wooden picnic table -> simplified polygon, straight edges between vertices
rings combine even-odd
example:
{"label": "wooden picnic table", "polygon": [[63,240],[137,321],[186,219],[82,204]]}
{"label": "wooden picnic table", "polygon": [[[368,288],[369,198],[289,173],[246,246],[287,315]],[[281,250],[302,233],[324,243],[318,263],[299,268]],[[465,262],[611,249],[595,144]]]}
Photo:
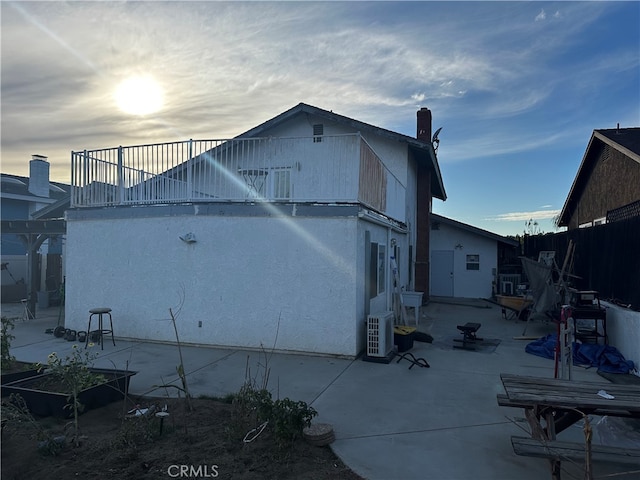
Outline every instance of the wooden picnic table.
{"label": "wooden picnic table", "polygon": [[[587,443],[567,442],[560,442],[555,439],[557,434],[589,415],[606,415],[616,417],[640,418],[640,387],[635,385],[623,385],[610,383],[577,381],[516,375],[502,373],[501,380],[506,393],[498,395],[498,405],[524,408],[526,418],[531,429],[531,438],[513,436],[511,440],[516,454],[548,458],[550,462],[552,479],[557,480],[561,479],[561,459],[585,459],[585,468],[589,469],[591,459],[636,465],[640,465],[640,449],[607,447],[589,444],[590,448],[586,448]],[[606,392],[606,396],[598,395],[600,391]]]}

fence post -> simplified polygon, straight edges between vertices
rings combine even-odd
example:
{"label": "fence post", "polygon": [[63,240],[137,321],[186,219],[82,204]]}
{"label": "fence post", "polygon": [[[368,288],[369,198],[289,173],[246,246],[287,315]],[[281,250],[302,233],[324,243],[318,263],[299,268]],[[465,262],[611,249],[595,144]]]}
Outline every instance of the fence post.
{"label": "fence post", "polygon": [[191,161],[192,157],[193,145],[193,140],[190,138],[188,146],[188,152],[187,165],[188,163],[187,172],[187,196],[188,196],[187,200],[192,200],[194,195],[193,196],[192,172],[193,166],[193,162]]}
{"label": "fence post", "polygon": [[124,204],[124,188],[123,157],[123,146],[118,146],[117,170],[118,196],[119,200],[119,204]]}
{"label": "fence post", "polygon": [[87,198],[90,194],[88,187],[87,189],[88,184],[89,172],[88,153],[86,148],[83,153],[83,178],[81,179],[82,189],[83,194],[82,195],[82,204],[86,206],[87,204]]}
{"label": "fence post", "polygon": [[71,194],[70,207],[74,208],[77,204],[76,196],[77,194],[76,179],[76,154],[72,150],[71,155]]}

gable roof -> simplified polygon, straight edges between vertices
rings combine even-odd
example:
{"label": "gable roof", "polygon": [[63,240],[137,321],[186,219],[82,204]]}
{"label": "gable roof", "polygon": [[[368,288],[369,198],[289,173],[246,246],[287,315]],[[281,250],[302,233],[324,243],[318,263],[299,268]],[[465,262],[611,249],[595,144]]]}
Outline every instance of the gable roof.
{"label": "gable roof", "polygon": [[306,104],[301,103],[269,120],[239,135],[234,138],[253,137],[259,137],[265,131],[283,123],[301,114],[311,114],[335,123],[343,125],[358,131],[366,131],[372,134],[405,143],[421,165],[432,170],[434,174],[431,177],[431,188],[432,196],[441,200],[446,200],[446,194],[435,151],[432,144],[424,141],[382,128]]}
{"label": "gable roof", "polygon": [[431,221],[440,222],[469,232],[492,240],[512,246],[516,246],[520,245],[517,240],[502,236],[486,230],[445,217],[434,213],[430,213]]}
{"label": "gable roof", "polygon": [[572,214],[588,182],[591,173],[599,157],[599,148],[595,148],[601,144],[605,144],[619,151],[626,156],[640,164],[640,127],[633,128],[599,129],[593,131],[593,132],[579,168],[559,217],[558,226],[568,226]]}
{"label": "gable roof", "polygon": [[0,180],[0,191],[3,197],[10,198],[19,198],[25,200],[29,200],[41,202],[52,202],[65,197],[70,194],[71,186],[67,184],[56,182],[49,182],[49,197],[40,197],[33,194],[29,191],[29,177],[20,176],[2,173]]}

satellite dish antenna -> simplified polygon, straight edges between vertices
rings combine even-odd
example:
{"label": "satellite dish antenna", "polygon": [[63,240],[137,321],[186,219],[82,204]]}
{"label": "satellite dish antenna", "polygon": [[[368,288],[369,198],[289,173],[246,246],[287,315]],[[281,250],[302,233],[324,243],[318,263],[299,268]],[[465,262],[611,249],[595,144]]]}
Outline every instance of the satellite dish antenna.
{"label": "satellite dish antenna", "polygon": [[442,129],[442,127],[439,127],[433,135],[432,139],[432,143],[434,147],[434,150],[438,151],[437,150],[440,142],[438,136],[440,132]]}

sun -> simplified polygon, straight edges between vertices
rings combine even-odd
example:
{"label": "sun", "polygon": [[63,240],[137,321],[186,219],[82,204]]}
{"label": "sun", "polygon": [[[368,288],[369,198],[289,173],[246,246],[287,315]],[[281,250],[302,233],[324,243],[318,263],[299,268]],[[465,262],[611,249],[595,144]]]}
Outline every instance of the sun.
{"label": "sun", "polygon": [[115,99],[118,106],[122,111],[129,114],[142,116],[157,112],[163,107],[163,92],[159,83],[152,77],[148,75],[141,75],[128,77],[119,84],[115,92]]}

